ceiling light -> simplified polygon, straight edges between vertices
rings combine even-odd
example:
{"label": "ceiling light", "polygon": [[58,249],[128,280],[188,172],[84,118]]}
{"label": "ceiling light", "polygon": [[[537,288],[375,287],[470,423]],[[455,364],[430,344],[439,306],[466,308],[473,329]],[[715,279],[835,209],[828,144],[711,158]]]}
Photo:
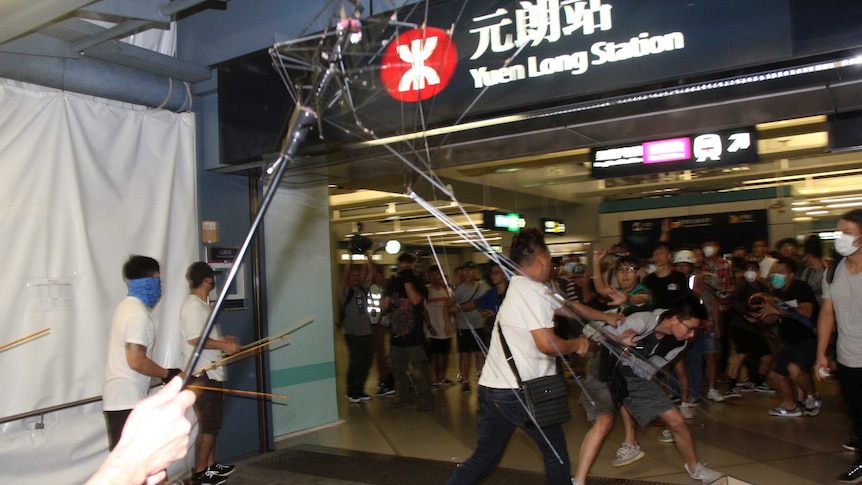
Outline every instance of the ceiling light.
{"label": "ceiling light", "polygon": [[857,207],[862,206],[862,202],[848,202],[846,203],[830,204],[825,207],[827,208],[838,208]]}
{"label": "ceiling light", "polygon": [[826,210],[821,210],[819,211],[814,211],[804,213],[807,215],[818,215],[827,214],[830,212]]}
{"label": "ceiling light", "polygon": [[806,211],[818,209],[821,209],[825,206],[804,206],[800,207],[792,207],[791,210],[794,211]]}
{"label": "ceiling light", "polygon": [[846,202],[853,201],[857,201],[862,200],[862,197],[858,196],[854,196],[856,197],[845,197],[835,198],[823,199],[819,202],[828,203]]}

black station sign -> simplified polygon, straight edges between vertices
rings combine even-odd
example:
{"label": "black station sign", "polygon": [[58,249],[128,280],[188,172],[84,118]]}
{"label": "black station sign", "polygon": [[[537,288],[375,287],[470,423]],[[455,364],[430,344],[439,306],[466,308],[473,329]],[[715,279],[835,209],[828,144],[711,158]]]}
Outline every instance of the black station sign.
{"label": "black station sign", "polygon": [[592,165],[591,174],[593,178],[607,178],[673,171],[698,169],[737,164],[752,163],[758,161],[756,131],[751,127],[732,130],[722,130],[694,135],[652,140],[624,145],[593,149],[591,153]]}
{"label": "black station sign", "polygon": [[790,4],[783,0],[735,0],[711,1],[665,0],[660,2],[637,0],[508,0],[469,2],[459,1],[432,2],[407,14],[396,13],[399,22],[386,28],[381,55],[363,61],[376,64],[353,83],[357,105],[367,108],[358,112],[364,123],[380,135],[400,131],[402,119],[413,119],[412,111],[421,112],[429,124],[449,122],[465,115],[472,118],[484,113],[507,112],[594,94],[785,59],[792,55]]}

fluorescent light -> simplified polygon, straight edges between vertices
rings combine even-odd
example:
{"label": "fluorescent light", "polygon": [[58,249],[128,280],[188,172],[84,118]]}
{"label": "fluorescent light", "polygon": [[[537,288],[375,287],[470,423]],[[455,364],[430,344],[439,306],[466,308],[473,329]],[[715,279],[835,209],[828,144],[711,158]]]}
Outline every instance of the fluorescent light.
{"label": "fluorescent light", "polygon": [[791,210],[794,211],[805,211],[817,209],[821,209],[825,206],[805,206],[801,207],[792,207]]}
{"label": "fluorescent light", "polygon": [[797,217],[793,218],[794,223],[795,222],[799,222],[812,221],[813,219],[813,217]]}
{"label": "fluorescent light", "polygon": [[858,201],[862,200],[862,196],[857,196],[853,197],[845,197],[825,199],[822,199],[821,202],[826,203],[831,203],[836,202],[838,203],[843,202],[854,201]]}
{"label": "fluorescent light", "polygon": [[830,204],[825,207],[827,208],[836,208],[857,207],[862,206],[862,202],[846,202],[848,203]]}
{"label": "fluorescent light", "polygon": [[807,212],[804,214],[809,215],[820,215],[829,213],[829,211],[825,210],[820,210],[818,211],[817,210],[813,211]]}

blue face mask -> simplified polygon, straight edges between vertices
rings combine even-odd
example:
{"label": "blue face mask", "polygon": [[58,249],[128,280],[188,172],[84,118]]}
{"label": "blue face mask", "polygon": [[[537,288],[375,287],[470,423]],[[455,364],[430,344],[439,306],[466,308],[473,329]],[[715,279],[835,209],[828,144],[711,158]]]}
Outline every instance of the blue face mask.
{"label": "blue face mask", "polygon": [[161,296],[161,281],[159,277],[148,277],[144,278],[133,279],[128,281],[128,295],[139,299],[149,308],[153,308]]}
{"label": "blue face mask", "polygon": [[786,276],[782,274],[775,273],[770,276],[770,281],[774,289],[778,289],[782,288],[785,284],[787,280]]}

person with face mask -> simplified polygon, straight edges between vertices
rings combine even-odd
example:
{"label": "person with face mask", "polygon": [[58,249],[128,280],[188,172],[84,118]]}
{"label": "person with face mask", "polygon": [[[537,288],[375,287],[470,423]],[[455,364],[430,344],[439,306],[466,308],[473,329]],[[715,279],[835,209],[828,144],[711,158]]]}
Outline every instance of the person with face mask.
{"label": "person with face mask", "polygon": [[135,404],[146,397],[151,377],[161,378],[165,383],[181,373],[180,369],[163,368],[151,359],[155,336],[155,327],[151,313],[161,296],[160,264],[153,258],[132,254],[123,267],[123,275],[128,285],[128,296],[117,305],[112,318],[108,342],[107,361],[102,401],[109,437],[109,449],[113,449],[119,442],[124,425]]}
{"label": "person with face mask", "polygon": [[[727,372],[728,378],[728,391],[724,394],[725,399],[742,397],[742,393],[753,391],[757,388],[770,389],[765,383],[772,360],[771,349],[762,332],[746,320],[747,316],[754,311],[749,305],[749,299],[753,294],[769,292],[769,288],[759,280],[759,263],[755,260],[747,260],[736,270],[735,289],[729,300],[728,325],[729,337],[736,351],[730,359]],[[747,370],[749,380],[739,383],[739,374],[744,365]]]}
{"label": "person with face mask", "polygon": [[836,329],[838,333],[836,344],[838,373],[837,377],[841,386],[842,396],[852,425],[853,439],[845,443],[844,447],[855,452],[855,458],[849,469],[837,478],[844,483],[855,483],[862,480],[862,451],[858,440],[862,438],[862,350],[862,328],[859,324],[859,317],[862,313],[862,262],[862,251],[858,251],[862,243],[862,210],[856,209],[843,215],[838,223],[834,249],[844,258],[835,265],[834,271],[829,271],[824,275],[823,284],[822,305],[817,324],[817,344],[815,370],[818,380],[829,374],[829,360],[827,356],[832,336]]}
{"label": "person with face mask", "polygon": [[716,340],[720,341],[725,349],[728,345],[723,330],[723,315],[728,298],[733,290],[733,276],[729,261],[721,256],[719,243],[716,237],[706,237],[702,243],[703,261],[700,276],[705,291],[700,295],[710,317],[705,330],[692,344],[686,354],[686,368],[689,376],[691,397],[697,400],[701,399],[704,364],[706,364],[706,374],[708,391],[706,397],[719,403],[724,398],[716,388],[716,378],[718,362]]}
{"label": "person with face mask", "polygon": [[796,263],[791,259],[782,257],[773,264],[769,277],[770,292],[771,298],[765,298],[762,307],[756,314],[757,319],[765,325],[774,327],[779,343],[779,347],[776,353],[771,374],[782,402],[780,406],[769,411],[770,416],[782,417],[815,416],[819,414],[821,401],[814,387],[810,371],[815,362],[817,342],[812,320],[817,313],[818,307],[812,290],[806,283],[795,278],[794,268]]}

